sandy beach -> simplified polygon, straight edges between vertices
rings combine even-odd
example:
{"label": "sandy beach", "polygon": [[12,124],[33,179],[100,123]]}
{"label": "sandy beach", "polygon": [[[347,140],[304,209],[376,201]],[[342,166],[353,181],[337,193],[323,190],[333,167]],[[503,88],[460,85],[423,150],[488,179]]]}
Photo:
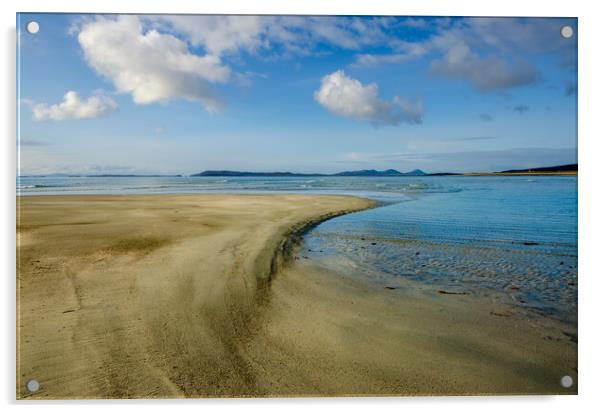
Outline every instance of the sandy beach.
{"label": "sandy beach", "polygon": [[[137,398],[255,396],[508,394],[576,394],[578,385],[566,390],[560,386],[560,377],[571,374],[576,380],[577,350],[564,324],[550,319],[518,316],[513,309],[488,298],[418,290],[410,283],[401,283],[391,290],[369,285],[346,274],[327,271],[294,252],[301,231],[323,219],[375,206],[371,200],[342,196],[278,195],[19,196],[18,248],[17,398],[50,399],[77,398]],[[31,395],[24,387],[28,379],[40,381],[40,391]]]}

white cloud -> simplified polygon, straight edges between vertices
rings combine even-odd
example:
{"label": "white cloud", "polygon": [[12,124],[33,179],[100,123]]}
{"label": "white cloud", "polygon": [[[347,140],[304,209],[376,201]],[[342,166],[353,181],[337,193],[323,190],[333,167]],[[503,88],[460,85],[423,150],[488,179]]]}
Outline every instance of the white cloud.
{"label": "white cloud", "polygon": [[[533,83],[538,75],[537,70],[519,56],[540,53],[563,54],[568,65],[572,60],[573,41],[563,41],[558,34],[558,19],[497,19],[493,18],[439,19],[435,20],[320,16],[129,16],[93,17],[78,20],[69,31],[76,33],[88,64],[113,84],[118,92],[131,93],[135,103],[145,104],[183,99],[200,102],[212,113],[224,106],[212,85],[220,83],[250,84],[250,78],[244,73],[237,73],[231,66],[242,62],[245,53],[266,58],[327,53],[334,48],[357,51],[353,65],[358,67],[401,63],[425,57],[432,58],[431,73],[445,77],[465,80],[477,89],[483,91],[503,89]],[[400,38],[397,29],[402,26],[417,31],[430,30],[418,41],[410,41]],[[373,53],[384,48],[391,52]]]}
{"label": "white cloud", "polygon": [[262,44],[260,37],[266,26],[260,16],[196,16],[175,15],[152,18],[163,27],[186,35],[191,44],[204,47],[208,54],[219,55],[229,52],[237,52],[241,49],[251,51],[258,49]]}
{"label": "white cloud", "polygon": [[386,42],[385,29],[391,20],[387,18],[368,18],[325,16],[161,16],[153,16],[146,19],[158,28],[182,35],[193,45],[203,47],[207,53],[220,56],[235,54],[240,52],[278,54],[311,54],[317,43],[347,49],[356,50],[365,45],[372,45]]}
{"label": "white cloud", "polygon": [[408,17],[403,21],[402,20],[401,25],[407,27],[420,29],[424,29],[428,27],[429,24],[427,20],[423,18],[418,18]]}
{"label": "white cloud", "polygon": [[367,54],[359,54],[355,56],[355,61],[352,66],[363,67],[377,66],[383,64],[396,64],[408,62],[422,57],[431,51],[432,46],[427,43],[411,42],[403,41],[396,39],[391,39],[394,44],[395,49],[395,53]]}
{"label": "white cloud", "polygon": [[392,19],[384,18],[361,18],[294,16],[144,16],[122,15],[115,17],[97,16],[75,20],[69,30],[70,34],[76,34],[86,60],[89,66],[112,83],[118,92],[131,94],[135,104],[163,103],[180,99],[201,102],[208,112],[218,112],[223,105],[214,89],[214,84],[225,83],[248,85],[253,75],[248,72],[236,73],[224,60],[234,63],[240,62],[242,52],[272,58],[287,55],[308,55],[314,53],[318,44],[334,47],[357,50],[366,45],[372,45],[386,41],[385,29]]}
{"label": "white cloud", "polygon": [[359,81],[346,75],[343,71],[339,70],[322,78],[321,87],[314,94],[315,100],[331,112],[339,116],[360,120],[369,121],[376,125],[381,124],[397,125],[402,122],[418,124],[422,119],[422,106],[420,102],[411,102],[407,100],[403,100],[396,96],[390,101],[380,100],[378,86],[374,83],[364,85]]}
{"label": "white cloud", "polygon": [[365,67],[376,66],[383,64],[395,64],[407,62],[415,59],[417,56],[409,54],[359,54],[355,56],[355,61],[353,64],[353,66]]}
{"label": "white cloud", "polygon": [[227,82],[230,77],[230,69],[222,63],[218,56],[211,54],[201,56],[191,53],[186,42],[170,34],[161,33],[155,29],[145,30],[139,16],[123,15],[115,19],[99,17],[93,21],[84,23],[78,35],[78,39],[87,62],[93,69],[113,83],[118,92],[131,93],[135,104],[148,104],[156,102],[166,102],[177,99],[201,102],[208,112],[216,112],[221,108],[222,104],[212,91],[210,84]]}
{"label": "white cloud", "polygon": [[97,95],[91,96],[83,101],[75,91],[68,91],[64,96],[61,102],[53,105],[49,105],[44,103],[32,104],[33,119],[37,121],[59,121],[71,119],[79,119],[96,118],[107,114],[113,111],[117,108],[117,104],[110,97],[102,95]]}
{"label": "white cloud", "polygon": [[504,52],[511,52],[524,51],[530,53],[556,53],[561,54],[576,52],[576,38],[568,40],[559,35],[560,27],[564,24],[570,24],[572,19],[544,18],[491,18],[475,17],[467,20],[469,24],[466,35],[474,45],[485,44]]}
{"label": "white cloud", "polygon": [[524,61],[519,61],[510,66],[503,60],[494,56],[482,58],[475,53],[464,43],[459,43],[449,49],[443,58],[432,60],[430,67],[431,73],[446,77],[466,80],[476,89],[482,91],[499,90],[534,83],[537,79],[538,73],[531,65]]}
{"label": "white cloud", "polygon": [[574,69],[576,61],[576,39],[567,40],[558,35],[560,25],[571,24],[571,19],[511,18],[467,18],[450,20],[444,19],[428,20],[428,26],[434,33],[415,41],[406,41],[390,35],[387,42],[380,45],[390,50],[379,54],[359,54],[355,56],[354,67],[371,66],[386,64],[399,64],[425,57],[431,58],[431,73],[445,77],[465,80],[478,90],[483,91],[508,89],[536,82],[539,76],[538,69],[526,61],[532,57],[541,54],[548,54],[558,59],[560,64],[570,69]]}

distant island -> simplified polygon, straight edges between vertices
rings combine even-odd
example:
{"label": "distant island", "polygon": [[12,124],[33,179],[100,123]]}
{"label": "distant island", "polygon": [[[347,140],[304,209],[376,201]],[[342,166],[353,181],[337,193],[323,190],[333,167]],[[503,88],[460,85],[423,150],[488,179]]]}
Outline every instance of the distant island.
{"label": "distant island", "polygon": [[567,165],[556,166],[548,167],[544,167],[527,169],[513,170],[509,170],[503,171],[500,173],[535,173],[542,172],[546,173],[546,172],[550,173],[559,172],[578,172],[578,164],[569,164]]}
{"label": "distant island", "polygon": [[470,176],[505,176],[536,175],[578,175],[578,164],[567,164],[556,166],[521,169],[505,170],[500,172],[482,173],[466,173],[461,175]]}
{"label": "distant island", "polygon": [[305,173],[281,172],[248,172],[240,171],[218,170],[207,170],[190,176],[211,177],[314,177],[339,176],[362,177],[384,177],[407,176],[426,176],[426,173],[418,169],[405,173],[392,169],[380,171],[373,169],[368,170],[346,171],[333,174]]}
{"label": "distant island", "polygon": [[[413,177],[436,176],[491,176],[534,175],[578,175],[578,164],[568,164],[556,166],[506,170],[495,172],[468,172],[464,173],[452,172],[447,172],[427,173],[419,169],[416,169],[405,173],[394,169],[381,170],[369,169],[350,171],[345,171],[331,174],[317,173],[273,172],[257,172],[222,170],[207,170],[199,173],[188,175],[192,177],[338,177]],[[71,177],[100,178],[163,177],[181,177],[186,176],[181,174],[173,175],[151,174],[72,174],[56,173],[45,175],[21,175],[22,178],[47,177]]]}
{"label": "distant island", "polygon": [[380,170],[370,169],[351,171],[345,171],[333,174],[313,173],[277,172],[256,172],[221,170],[208,170],[198,173],[189,175],[193,177],[335,177],[339,176],[348,177],[402,177],[445,176],[501,176],[524,175],[577,175],[578,171],[578,164],[566,164],[557,166],[507,170],[496,172],[473,172],[463,173],[449,172],[427,173],[419,169],[416,169],[405,173],[394,169]]}
{"label": "distant island", "polygon": [[390,169],[381,171],[372,169],[368,170],[347,171],[334,174],[334,176],[373,176],[377,177],[400,176],[423,176],[428,175],[420,169],[416,169],[409,172],[403,173],[398,171],[394,169]]}

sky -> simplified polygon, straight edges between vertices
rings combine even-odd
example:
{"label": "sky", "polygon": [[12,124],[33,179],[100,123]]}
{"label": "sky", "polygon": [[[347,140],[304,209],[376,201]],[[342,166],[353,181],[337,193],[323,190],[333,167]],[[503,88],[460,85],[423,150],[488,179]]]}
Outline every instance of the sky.
{"label": "sky", "polygon": [[[493,171],[575,163],[577,154],[577,20],[549,18],[497,18],[298,16],[238,16],[23,14],[17,16],[18,44],[19,174],[190,174],[211,169],[334,173],[347,170],[372,169],[423,170],[427,172]],[[39,31],[33,35],[25,30],[28,22],[38,21]],[[559,33],[566,24],[574,29],[572,38],[565,38]]]}

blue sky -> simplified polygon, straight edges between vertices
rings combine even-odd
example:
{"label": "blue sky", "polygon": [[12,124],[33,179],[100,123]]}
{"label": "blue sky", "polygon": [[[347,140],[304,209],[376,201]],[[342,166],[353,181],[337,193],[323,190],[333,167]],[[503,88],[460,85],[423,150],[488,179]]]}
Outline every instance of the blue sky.
{"label": "blue sky", "polygon": [[[187,174],[209,169],[265,171],[334,172],[344,170],[394,168],[403,171],[419,168],[429,172],[454,171],[485,171],[542,166],[576,162],[576,20],[568,19],[248,16],[112,16],[49,14],[21,14],[18,18],[19,44],[20,174],[75,173],[146,173]],[[575,34],[570,40],[559,35],[562,25],[571,25]],[[37,34],[26,33],[25,25],[35,19],[41,27]]]}

